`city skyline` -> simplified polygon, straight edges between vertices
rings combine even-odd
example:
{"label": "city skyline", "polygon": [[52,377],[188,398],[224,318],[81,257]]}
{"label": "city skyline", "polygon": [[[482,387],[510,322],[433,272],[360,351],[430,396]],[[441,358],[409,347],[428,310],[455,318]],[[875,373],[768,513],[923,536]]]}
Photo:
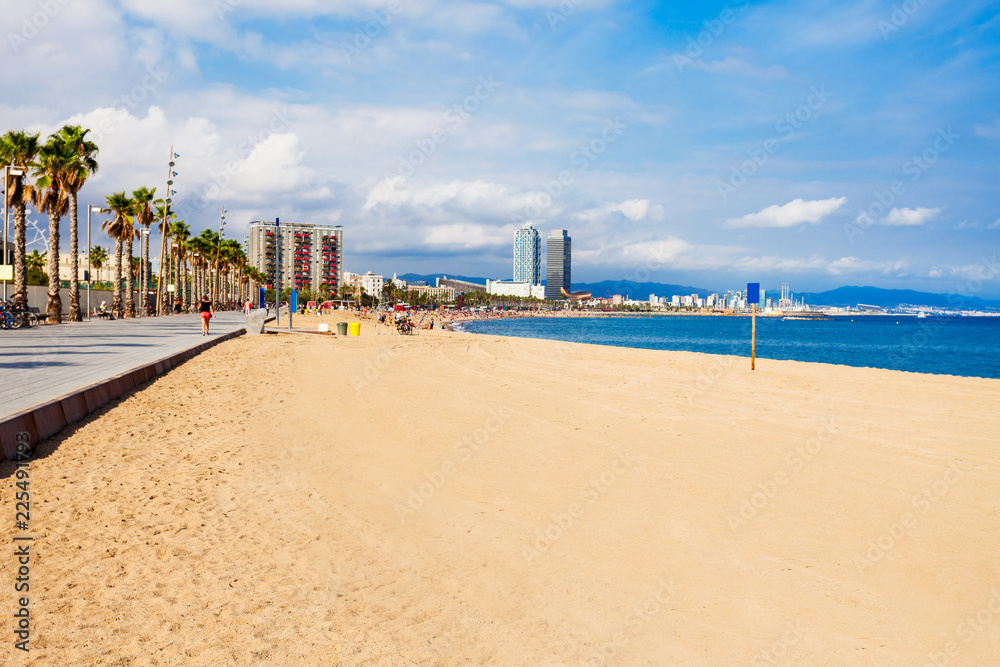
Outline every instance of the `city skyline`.
{"label": "city skyline", "polygon": [[[627,279],[689,284],[795,281],[806,292],[853,284],[1000,298],[1000,269],[991,249],[1000,246],[996,151],[1000,144],[1000,87],[996,84],[1000,23],[994,3],[801,2],[701,2],[678,6],[622,2],[562,3],[546,0],[370,5],[359,0],[278,6],[258,0],[221,3],[78,0],[13,10],[0,17],[5,63],[0,79],[8,95],[0,106],[4,127],[50,133],[66,122],[90,127],[101,168],[80,193],[81,205],[102,202],[108,193],[147,185],[164,194],[165,157],[171,144],[178,152],[175,207],[193,229],[215,228],[218,208],[229,208],[230,236],[243,240],[251,221],[271,217],[352,228],[348,264],[376,269],[506,276],[511,235],[524,224],[574,229],[577,280]],[[94,244],[109,245],[100,231]]]}

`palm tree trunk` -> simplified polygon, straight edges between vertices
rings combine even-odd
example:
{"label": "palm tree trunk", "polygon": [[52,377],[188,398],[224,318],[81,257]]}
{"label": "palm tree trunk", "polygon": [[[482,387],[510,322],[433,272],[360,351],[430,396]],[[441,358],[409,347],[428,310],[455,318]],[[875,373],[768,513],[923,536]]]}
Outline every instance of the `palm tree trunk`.
{"label": "palm tree trunk", "polygon": [[49,236],[48,267],[49,279],[47,309],[48,323],[53,324],[61,324],[61,299],[59,289],[59,216],[49,211]]}
{"label": "palm tree trunk", "polygon": [[116,264],[113,297],[111,308],[112,315],[121,319],[123,310],[122,306],[121,273],[122,266],[123,244],[122,240],[119,236],[115,241]]}
{"label": "palm tree trunk", "polygon": [[78,250],[79,241],[78,237],[77,200],[77,194],[73,191],[70,202],[70,241],[72,261],[70,268],[70,288],[69,295],[70,301],[68,321],[73,322],[81,322],[82,318],[79,306],[80,294],[78,269],[79,263],[78,259],[79,255]]}
{"label": "palm tree trunk", "polygon": [[133,292],[133,273],[132,266],[133,244],[133,238],[127,239],[127,246],[128,254],[126,266],[127,267],[126,278],[125,311],[124,317],[128,318],[134,318],[136,313]]}
{"label": "palm tree trunk", "polygon": [[180,281],[180,292],[182,304],[182,307],[186,310],[188,303],[187,271],[187,262],[185,257],[182,261],[179,257],[179,273],[181,276]]}
{"label": "palm tree trunk", "polygon": [[27,284],[26,245],[26,212],[24,203],[14,202],[14,230],[15,242],[14,265],[14,292],[12,300],[17,307],[27,307],[27,294],[26,290]]}

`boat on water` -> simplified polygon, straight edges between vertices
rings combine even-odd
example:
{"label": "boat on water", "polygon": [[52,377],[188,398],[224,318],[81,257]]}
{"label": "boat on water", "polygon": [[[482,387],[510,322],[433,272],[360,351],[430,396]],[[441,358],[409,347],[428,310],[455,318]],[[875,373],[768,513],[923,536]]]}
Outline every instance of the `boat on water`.
{"label": "boat on water", "polygon": [[832,319],[825,313],[820,311],[785,311],[782,320],[828,320]]}
{"label": "boat on water", "polygon": [[922,319],[927,317],[926,313],[922,311],[918,313],[916,317],[919,319]]}

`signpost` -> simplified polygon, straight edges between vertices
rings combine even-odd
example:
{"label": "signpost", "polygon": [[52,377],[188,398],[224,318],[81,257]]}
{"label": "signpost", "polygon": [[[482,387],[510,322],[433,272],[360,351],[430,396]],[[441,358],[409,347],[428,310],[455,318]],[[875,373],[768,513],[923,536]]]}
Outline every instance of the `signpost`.
{"label": "signpost", "polygon": [[266,289],[263,286],[259,288],[259,303],[258,307],[263,309],[265,306],[265,293]]}
{"label": "signpost", "polygon": [[756,306],[760,300],[760,283],[747,283],[747,303],[752,305],[752,332],[751,355],[751,370],[755,370],[755,332]]}
{"label": "signpost", "polygon": [[297,290],[291,289],[289,300],[288,327],[290,331],[292,328],[292,317],[293,313],[297,310]]}

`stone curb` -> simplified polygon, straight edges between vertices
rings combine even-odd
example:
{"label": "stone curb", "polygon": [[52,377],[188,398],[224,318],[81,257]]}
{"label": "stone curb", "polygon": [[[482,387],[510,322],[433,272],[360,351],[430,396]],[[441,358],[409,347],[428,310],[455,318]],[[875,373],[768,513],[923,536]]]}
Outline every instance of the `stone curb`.
{"label": "stone curb", "polygon": [[73,392],[33,408],[14,414],[0,421],[0,444],[7,460],[16,460],[16,434],[27,432],[30,438],[29,445],[32,450],[42,441],[56,435],[68,426],[78,422],[101,407],[117,399],[215,345],[245,334],[246,330],[241,328],[182,351],[130,370],[124,373]]}

